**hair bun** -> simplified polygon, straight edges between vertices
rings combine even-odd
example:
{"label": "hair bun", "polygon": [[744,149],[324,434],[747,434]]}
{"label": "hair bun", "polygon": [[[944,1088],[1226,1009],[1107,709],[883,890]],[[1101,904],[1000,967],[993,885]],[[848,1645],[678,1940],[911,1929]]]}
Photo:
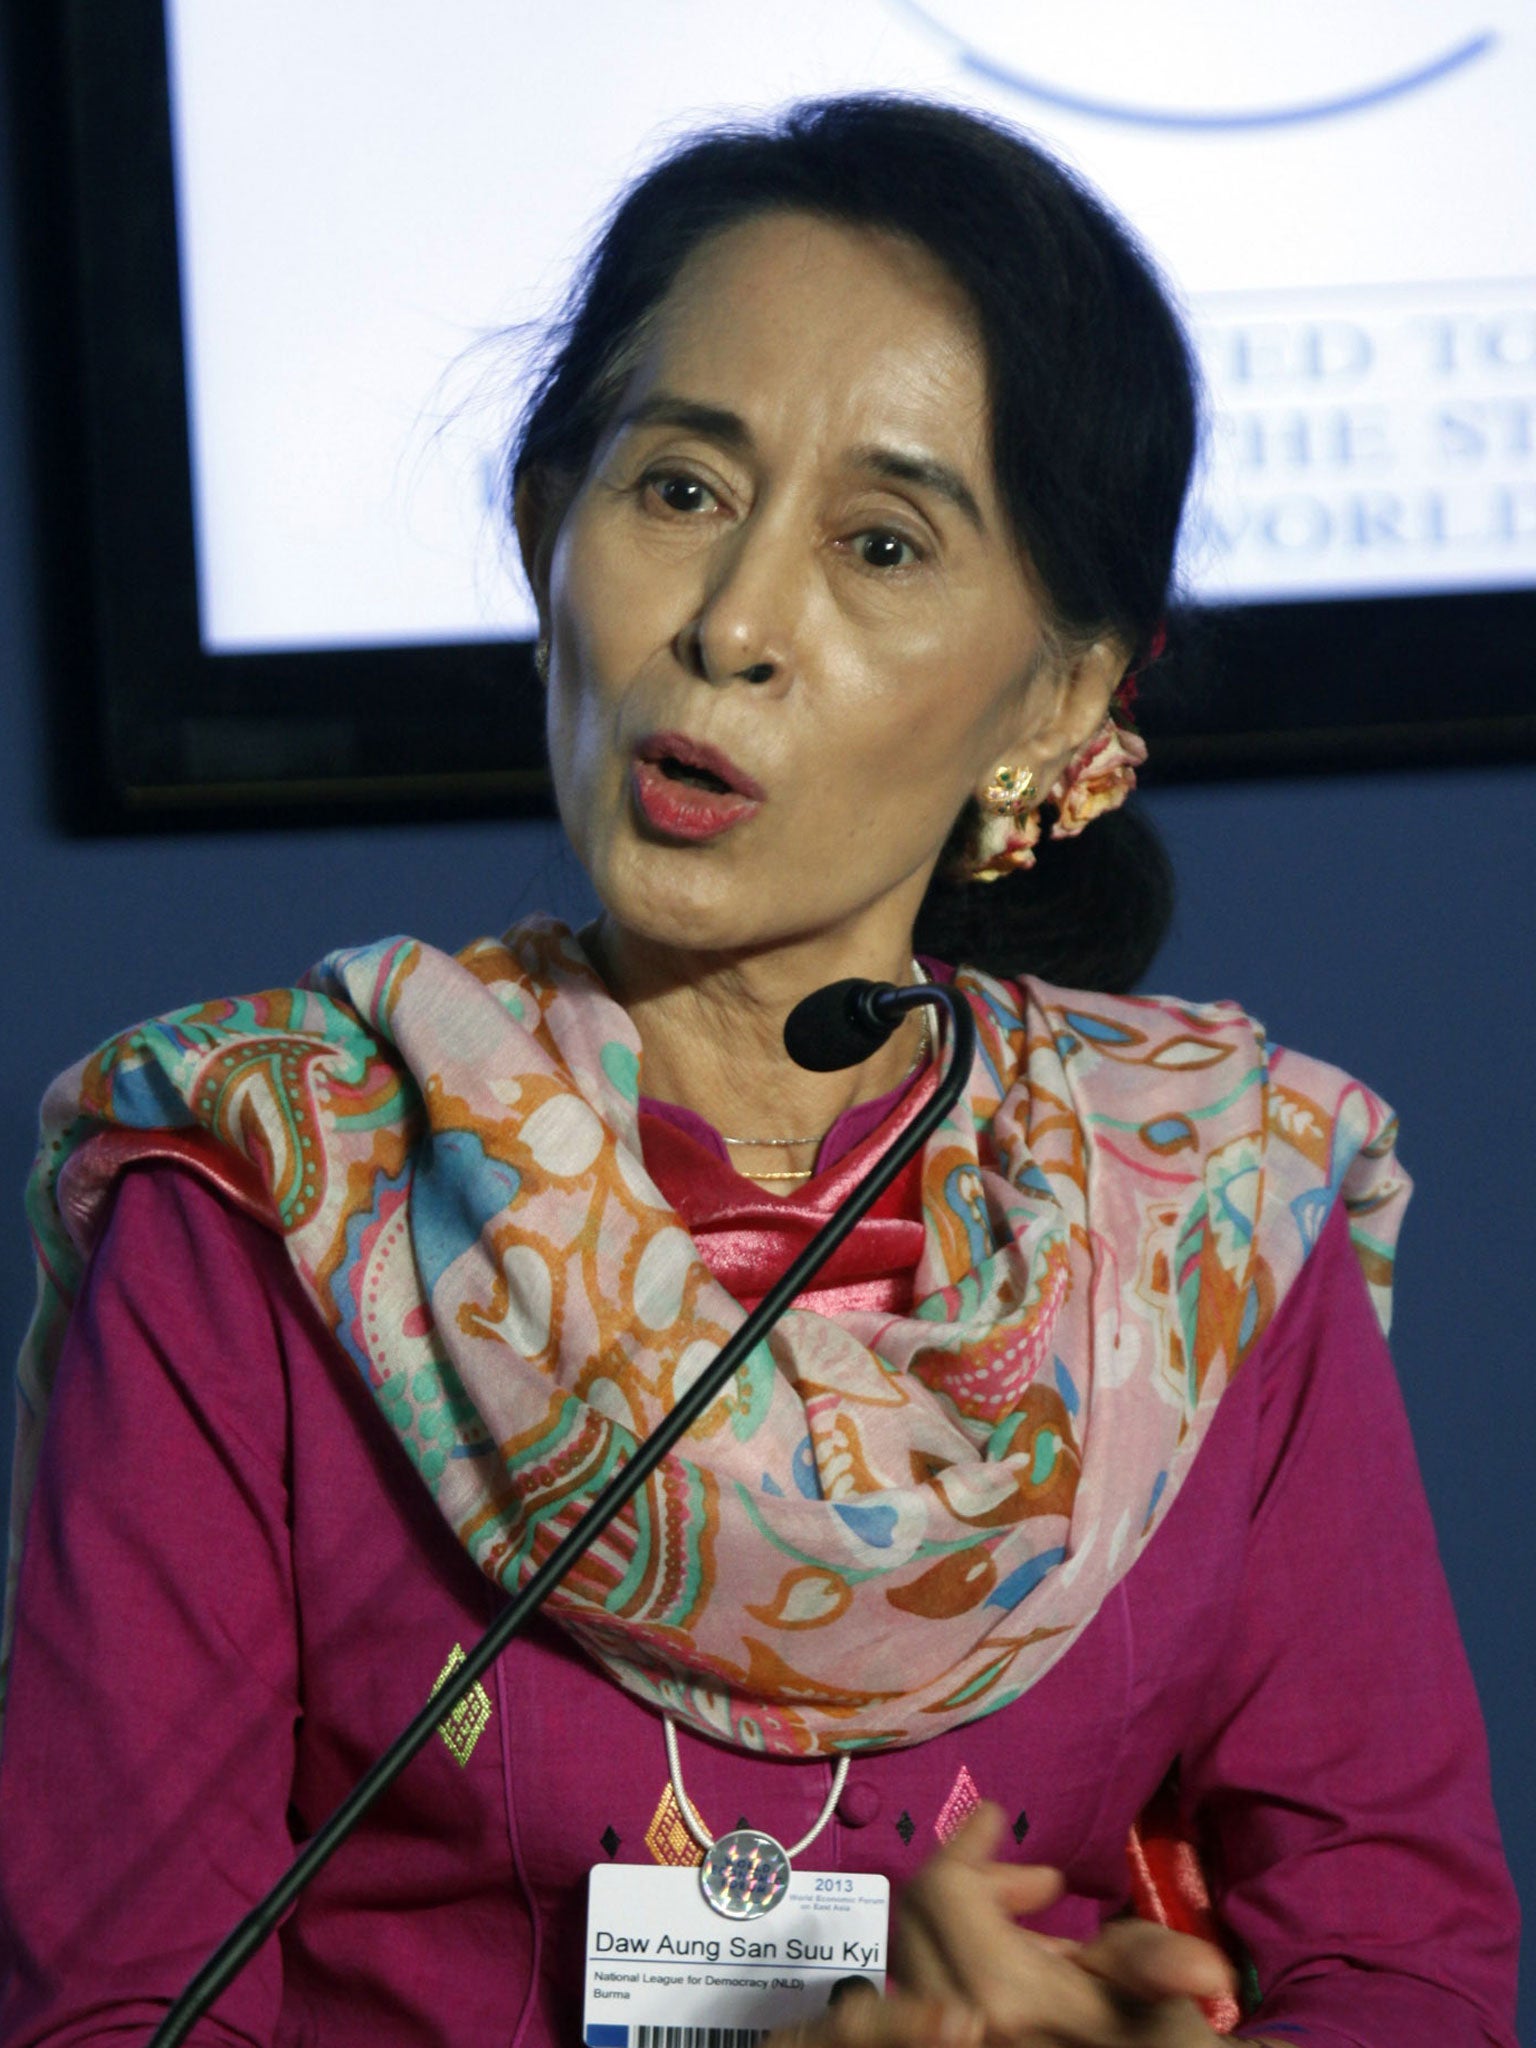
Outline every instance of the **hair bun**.
{"label": "hair bun", "polygon": [[1099,819],[1082,836],[1064,840],[1041,839],[1035,866],[991,883],[961,883],[935,878],[915,925],[918,952],[1011,979],[1026,973],[1059,985],[1112,993],[1127,993],[1144,976],[1167,934],[1174,902],[1173,872],[1164,845],[1149,819],[1134,803]]}

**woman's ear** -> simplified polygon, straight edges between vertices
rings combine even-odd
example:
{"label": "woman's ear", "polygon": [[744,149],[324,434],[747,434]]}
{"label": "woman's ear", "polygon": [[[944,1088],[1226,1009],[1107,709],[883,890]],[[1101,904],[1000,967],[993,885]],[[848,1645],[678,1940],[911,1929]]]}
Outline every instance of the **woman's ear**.
{"label": "woman's ear", "polygon": [[1043,664],[1027,695],[1019,758],[1031,767],[1041,797],[1050,791],[1072,758],[1089,742],[1108,716],[1110,703],[1129,665],[1129,652],[1117,635],[1104,635],[1083,646],[1065,651]]}

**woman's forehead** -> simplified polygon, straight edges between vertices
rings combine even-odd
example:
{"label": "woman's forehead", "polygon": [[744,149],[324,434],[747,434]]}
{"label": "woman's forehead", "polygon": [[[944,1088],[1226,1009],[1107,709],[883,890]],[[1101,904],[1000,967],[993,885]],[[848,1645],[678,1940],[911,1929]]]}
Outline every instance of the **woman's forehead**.
{"label": "woman's forehead", "polygon": [[802,214],[774,213],[722,230],[692,253],[657,311],[619,411],[632,412],[657,392],[744,417],[755,437],[790,430],[854,439],[942,441],[945,458],[988,467],[989,438],[985,359],[974,314],[963,291],[928,252],[895,236]]}

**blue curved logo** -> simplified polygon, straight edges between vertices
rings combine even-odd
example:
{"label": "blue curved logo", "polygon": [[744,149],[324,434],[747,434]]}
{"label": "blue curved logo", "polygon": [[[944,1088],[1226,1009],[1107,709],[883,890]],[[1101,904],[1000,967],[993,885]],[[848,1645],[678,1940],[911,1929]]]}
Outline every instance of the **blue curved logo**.
{"label": "blue curved logo", "polygon": [[1237,109],[1166,108],[1115,101],[1075,91],[1018,69],[983,50],[938,17],[919,0],[887,0],[890,6],[949,47],[962,67],[984,80],[1058,111],[1121,124],[1164,130],[1223,132],[1281,127],[1337,118],[1365,111],[1432,86],[1491,53],[1499,39],[1491,29],[1478,32],[1411,68],[1335,95],[1274,106]]}

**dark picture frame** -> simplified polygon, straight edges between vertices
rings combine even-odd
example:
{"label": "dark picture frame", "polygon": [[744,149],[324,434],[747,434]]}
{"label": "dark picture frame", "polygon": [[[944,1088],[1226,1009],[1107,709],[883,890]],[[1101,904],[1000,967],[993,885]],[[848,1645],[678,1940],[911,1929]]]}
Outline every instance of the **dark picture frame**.
{"label": "dark picture frame", "polygon": [[[58,818],[81,833],[546,809],[541,695],[524,641],[209,655],[199,638],[165,30],[160,0],[56,0],[54,5],[8,10],[10,75],[28,317],[34,470],[41,510]],[[1139,716],[1153,748],[1149,782],[1535,759],[1536,589],[1442,595],[1193,609],[1172,621],[1169,651],[1143,692]]]}

